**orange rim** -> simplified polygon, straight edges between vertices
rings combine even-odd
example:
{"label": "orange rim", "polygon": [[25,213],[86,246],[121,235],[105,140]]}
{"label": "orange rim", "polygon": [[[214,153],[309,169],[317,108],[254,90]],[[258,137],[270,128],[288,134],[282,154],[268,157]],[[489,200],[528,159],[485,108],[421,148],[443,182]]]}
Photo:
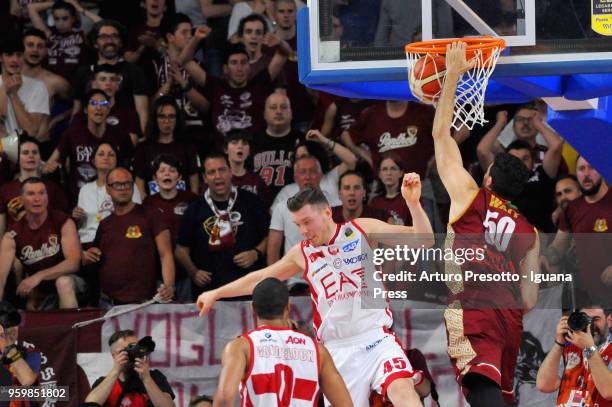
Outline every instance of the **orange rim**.
{"label": "orange rim", "polygon": [[445,39],[440,39],[410,43],[405,46],[405,51],[408,53],[423,54],[432,54],[445,55],[447,46],[452,43],[459,42],[463,42],[467,44],[466,52],[470,58],[479,50],[485,54],[492,52],[496,48],[503,50],[505,47],[505,41],[501,38],[486,36],[480,37],[455,38]]}

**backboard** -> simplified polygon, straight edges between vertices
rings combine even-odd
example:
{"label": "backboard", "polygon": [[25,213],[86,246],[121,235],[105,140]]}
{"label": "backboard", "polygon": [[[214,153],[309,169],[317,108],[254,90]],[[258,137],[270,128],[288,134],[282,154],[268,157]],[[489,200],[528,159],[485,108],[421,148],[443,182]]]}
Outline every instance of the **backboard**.
{"label": "backboard", "polygon": [[299,50],[302,80],[309,85],[349,82],[405,81],[406,75],[404,45],[412,41],[479,35],[502,36],[508,45],[493,75],[499,77],[601,73],[612,72],[612,5],[605,0],[309,0],[309,6],[298,16],[302,39]]}

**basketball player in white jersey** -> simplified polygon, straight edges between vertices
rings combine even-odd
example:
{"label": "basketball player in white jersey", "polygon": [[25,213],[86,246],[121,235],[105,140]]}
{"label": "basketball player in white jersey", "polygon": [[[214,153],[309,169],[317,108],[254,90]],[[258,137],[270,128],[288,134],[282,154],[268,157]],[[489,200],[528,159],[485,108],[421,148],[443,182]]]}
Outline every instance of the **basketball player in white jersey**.
{"label": "basketball player in white jersey", "polygon": [[411,237],[409,243],[419,247],[432,245],[434,241],[432,229],[426,214],[420,204],[421,185],[418,173],[405,174],[400,191],[411,213],[414,227],[391,225],[375,219],[359,218],[347,223],[337,224],[333,222],[331,208],[320,189],[306,188],[288,200],[288,207],[299,230],[306,239],[288,251],[282,259],[264,269],[253,272],[235,281],[217,289],[205,292],[198,297],[197,305],[200,309],[200,316],[206,314],[218,299],[247,295],[251,295],[256,284],[268,277],[275,277],[283,281],[298,273],[303,273],[305,280],[309,282],[313,307],[313,319],[317,336],[330,352],[336,366],[348,388],[354,405],[358,407],[367,407],[370,391],[375,390],[388,399],[397,407],[422,405],[414,387],[422,380],[422,374],[413,370],[397,338],[389,329],[393,322],[391,311],[387,308],[374,305],[371,280],[375,269],[372,259],[372,245],[377,244],[367,236],[375,234],[402,235],[420,233]]}
{"label": "basketball player in white jersey", "polygon": [[317,406],[319,388],[334,407],[353,407],[349,393],[328,352],[323,345],[317,343],[309,336],[290,328],[289,317],[289,293],[285,284],[274,278],[267,278],[258,284],[253,291],[253,308],[257,316],[257,328],[231,341],[224,350],[218,388],[214,398],[213,407],[233,407],[238,388],[240,383],[241,406],[264,407],[288,407]]}

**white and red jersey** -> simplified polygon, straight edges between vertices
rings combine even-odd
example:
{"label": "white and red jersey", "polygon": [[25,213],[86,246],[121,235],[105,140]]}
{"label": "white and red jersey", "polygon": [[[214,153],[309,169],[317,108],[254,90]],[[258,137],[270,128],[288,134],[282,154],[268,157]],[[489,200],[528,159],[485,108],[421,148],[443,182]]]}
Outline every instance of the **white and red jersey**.
{"label": "white and red jersey", "polygon": [[301,249],[305,263],[304,279],[309,283],[314,312],[313,319],[318,339],[324,343],[331,340],[346,339],[374,330],[391,327],[393,322],[392,315],[386,300],[374,298],[373,284],[379,284],[372,280],[375,269],[373,262],[373,253],[365,233],[354,220],[346,223],[338,224],[334,235],[328,244],[314,247],[309,240],[301,241]]}
{"label": "white and red jersey", "polygon": [[262,326],[243,335],[249,342],[251,355],[249,368],[246,378],[242,381],[240,390],[242,407],[310,407],[317,406],[318,399],[320,367],[318,347],[314,340],[308,336],[289,328]]}

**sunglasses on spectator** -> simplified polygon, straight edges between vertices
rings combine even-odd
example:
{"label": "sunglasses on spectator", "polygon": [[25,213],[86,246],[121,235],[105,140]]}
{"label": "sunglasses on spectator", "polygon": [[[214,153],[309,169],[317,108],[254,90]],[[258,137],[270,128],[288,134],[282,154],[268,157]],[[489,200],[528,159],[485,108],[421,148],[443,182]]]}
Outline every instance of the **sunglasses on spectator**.
{"label": "sunglasses on spectator", "polygon": [[95,106],[107,107],[110,103],[109,101],[105,100],[97,101],[99,100],[90,100],[89,103],[90,106],[97,107]]}
{"label": "sunglasses on spectator", "polygon": [[127,190],[133,188],[133,181],[129,181],[125,182],[118,182],[108,183],[108,186],[113,189],[119,191],[123,190]]}

